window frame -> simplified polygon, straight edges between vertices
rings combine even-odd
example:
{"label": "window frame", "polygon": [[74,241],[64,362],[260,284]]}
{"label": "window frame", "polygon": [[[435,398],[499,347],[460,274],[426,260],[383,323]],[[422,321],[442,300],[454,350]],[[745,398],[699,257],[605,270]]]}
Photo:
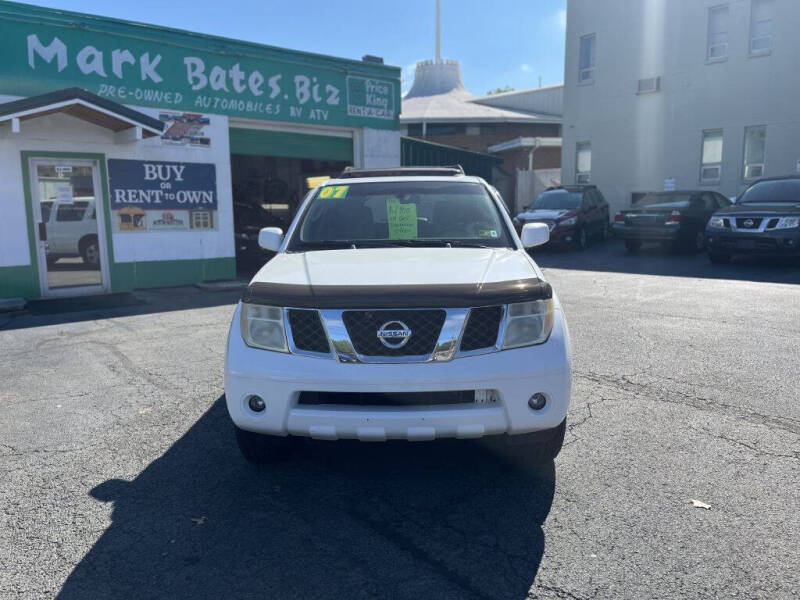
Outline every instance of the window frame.
{"label": "window frame", "polygon": [[[763,56],[771,54],[773,48],[775,15],[774,12],[774,0],[751,0],[750,21],[748,45],[748,52],[749,56],[754,57]],[[763,35],[756,37],[755,32],[755,28],[757,24],[755,18],[756,6],[762,3],[769,4],[771,10],[771,14],[768,20],[770,24],[770,31],[768,35]],[[753,49],[753,42],[758,39],[769,39],[769,45],[767,48]],[[768,21],[763,20],[758,23]]]}
{"label": "window frame", "polygon": [[[701,133],[701,154],[700,175],[699,179],[701,184],[717,184],[721,181],[724,159],[724,129],[720,128],[715,128],[711,129],[704,129]],[[705,152],[706,138],[715,133],[719,133],[722,145],[719,162],[705,162]],[[712,169],[714,168],[718,169],[718,174],[716,178],[709,178],[703,176],[706,169]]]}
{"label": "window frame", "polygon": [[[767,143],[767,125],[750,125],[744,128],[743,152],[742,165],[742,180],[746,182],[751,182],[761,178],[765,177],[766,173]],[[762,159],[760,163],[748,163],[748,132],[757,129],[763,129],[764,133],[763,140],[764,138]],[[748,176],[748,167],[760,167],[761,171],[759,175],[755,176]]]}
{"label": "window frame", "polygon": [[[706,62],[711,63],[722,62],[727,60],[729,56],[730,34],[730,4],[721,4],[708,8],[707,20],[706,43]],[[725,11],[725,41],[722,43],[712,44],[712,35],[718,35],[723,32],[717,33],[712,33],[712,15],[721,11]],[[724,53],[718,56],[712,56],[712,48],[724,46]]]}
{"label": "window frame", "polygon": [[[196,211],[190,211],[190,229],[201,230],[209,230],[214,229],[214,222],[212,211],[194,210]],[[204,221],[201,227],[198,223],[198,221]]]}
{"label": "window frame", "polygon": [[[597,64],[597,33],[591,33],[580,36],[579,41],[578,64],[578,85],[589,85],[595,82],[595,72]],[[585,40],[592,40],[592,47],[590,57],[590,65],[585,67],[582,63],[583,55],[583,45]],[[583,75],[588,72],[589,76],[584,79]]]}

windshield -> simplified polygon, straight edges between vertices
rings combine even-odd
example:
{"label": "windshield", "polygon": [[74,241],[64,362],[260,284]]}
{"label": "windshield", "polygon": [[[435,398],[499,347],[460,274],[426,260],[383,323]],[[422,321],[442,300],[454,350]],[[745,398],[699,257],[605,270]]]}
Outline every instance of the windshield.
{"label": "windshield", "polygon": [[760,182],[747,189],[737,202],[737,204],[772,203],[781,203],[800,204],[800,179],[788,179],[790,180],[768,181]]}
{"label": "windshield", "polygon": [[637,201],[634,206],[637,207],[645,207],[671,209],[678,208],[684,208],[689,206],[691,198],[691,194],[647,194]]}
{"label": "windshield", "polygon": [[546,192],[539,196],[535,201],[527,210],[571,210],[578,209],[581,205],[582,193],[578,193],[563,191],[555,191],[551,192]]}
{"label": "windshield", "polygon": [[496,204],[483,185],[476,183],[428,181],[403,181],[321,186],[301,218],[288,250],[303,250],[348,247],[427,246],[448,245],[498,247],[513,247]]}

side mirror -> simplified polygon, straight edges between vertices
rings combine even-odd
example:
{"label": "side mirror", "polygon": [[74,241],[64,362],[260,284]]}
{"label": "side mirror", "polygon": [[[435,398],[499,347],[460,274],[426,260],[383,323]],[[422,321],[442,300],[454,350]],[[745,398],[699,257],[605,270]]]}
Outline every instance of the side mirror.
{"label": "side mirror", "polygon": [[521,236],[522,245],[526,248],[530,248],[540,246],[546,244],[549,240],[549,228],[547,224],[543,223],[528,223],[523,226]]}
{"label": "side mirror", "polygon": [[280,228],[274,227],[267,227],[260,230],[258,240],[259,246],[264,249],[277,252],[283,243],[283,232]]}

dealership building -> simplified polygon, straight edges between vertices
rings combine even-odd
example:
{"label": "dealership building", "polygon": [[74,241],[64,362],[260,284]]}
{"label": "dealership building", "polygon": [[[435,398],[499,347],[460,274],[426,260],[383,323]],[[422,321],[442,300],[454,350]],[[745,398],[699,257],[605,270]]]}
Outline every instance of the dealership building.
{"label": "dealership building", "polygon": [[287,225],[303,196],[319,177],[334,176],[345,166],[392,166],[400,164],[400,70],[368,56],[358,62],[171,29],[0,1],[0,256],[0,298],[27,298],[102,293],[233,278],[236,273],[236,223],[254,210],[268,213],[277,224]]}

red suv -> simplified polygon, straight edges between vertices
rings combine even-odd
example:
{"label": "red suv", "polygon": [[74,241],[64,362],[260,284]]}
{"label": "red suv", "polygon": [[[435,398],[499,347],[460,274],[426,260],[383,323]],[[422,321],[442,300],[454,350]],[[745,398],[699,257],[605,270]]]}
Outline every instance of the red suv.
{"label": "red suv", "polygon": [[552,244],[572,245],[581,250],[586,247],[590,239],[606,239],[610,233],[609,205],[595,185],[581,185],[549,188],[513,220],[518,230],[528,223],[546,223],[550,230],[550,240]]}

